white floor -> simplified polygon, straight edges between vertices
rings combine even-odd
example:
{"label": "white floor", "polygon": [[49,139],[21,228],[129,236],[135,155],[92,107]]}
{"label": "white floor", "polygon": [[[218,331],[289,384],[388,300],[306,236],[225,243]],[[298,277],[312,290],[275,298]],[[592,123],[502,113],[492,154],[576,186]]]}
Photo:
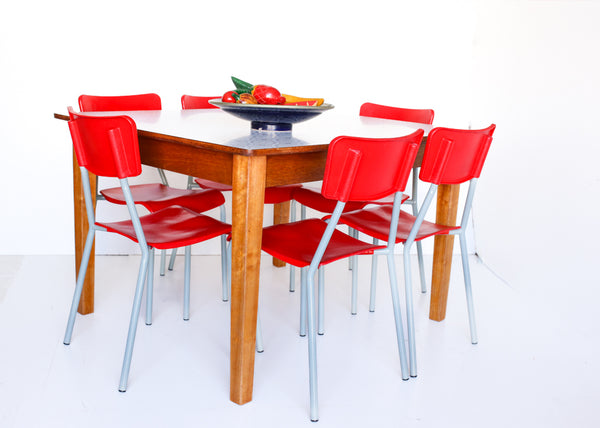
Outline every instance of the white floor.
{"label": "white floor", "polygon": [[428,320],[429,296],[415,292],[419,377],[405,382],[400,377],[385,262],[381,261],[376,313],[368,313],[368,260],[361,260],[359,314],[350,316],[350,274],[344,261],[327,269],[326,334],[318,339],[319,363],[320,422],[309,423],[306,341],[298,336],[299,293],[287,292],[287,269],[276,269],[264,258],[261,280],[261,312],[266,352],[256,355],[253,402],[242,406],[229,402],[229,305],[220,300],[219,257],[193,257],[191,321],[181,320],[183,259],[179,257],[174,271],[156,280],[154,323],[149,327],[140,321],[127,393],[118,393],[117,386],[139,257],[135,256],[97,257],[96,309],[94,315],[78,316],[71,346],[61,344],[74,281],[72,256],[29,256],[25,257],[0,257],[0,427],[172,427],[176,426],[239,427],[600,427],[600,414],[595,407],[600,400],[599,337],[596,309],[600,291],[579,293],[575,283],[561,296],[564,284],[547,283],[524,290],[514,290],[473,258],[472,268],[480,344],[470,345],[459,258],[455,261],[446,321],[439,323]]}

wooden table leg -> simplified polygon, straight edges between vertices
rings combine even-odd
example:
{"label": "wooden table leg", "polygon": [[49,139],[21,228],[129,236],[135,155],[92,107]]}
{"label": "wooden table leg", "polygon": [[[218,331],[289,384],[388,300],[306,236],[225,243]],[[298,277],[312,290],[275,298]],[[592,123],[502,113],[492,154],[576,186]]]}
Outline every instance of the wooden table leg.
{"label": "wooden table leg", "polygon": [[[453,251],[454,235],[434,236],[434,252],[432,278],[430,308],[430,319],[437,321],[445,320]],[[438,190],[436,213],[436,223],[453,226],[456,225],[457,211],[460,185],[439,185]]]}
{"label": "wooden table leg", "polygon": [[252,401],[256,330],[262,233],[266,166],[266,157],[236,155],[233,160],[232,195],[232,280],[231,303],[230,400],[238,404],[243,404]]}
{"label": "wooden table leg", "polygon": [[[290,201],[274,204],[273,213],[273,225],[279,224],[288,223],[290,216]],[[274,257],[272,262],[275,267],[285,267],[286,263]]]}
{"label": "wooden table leg", "polygon": [[[78,272],[89,227],[81,178],[81,174],[75,154],[73,152],[73,183],[74,205],[74,220],[76,275]],[[78,310],[79,314],[86,314],[93,313],[94,309],[94,289],[95,267],[95,244],[91,252]],[[97,180],[95,175],[89,173],[91,189],[95,189]],[[92,194],[94,205],[96,196],[94,191]]]}

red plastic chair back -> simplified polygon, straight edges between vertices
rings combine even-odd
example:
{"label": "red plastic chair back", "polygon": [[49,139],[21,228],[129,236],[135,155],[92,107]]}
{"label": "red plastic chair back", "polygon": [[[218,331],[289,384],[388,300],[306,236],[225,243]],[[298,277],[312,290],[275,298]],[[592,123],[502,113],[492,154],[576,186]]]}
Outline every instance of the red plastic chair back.
{"label": "red plastic chair back", "polygon": [[436,184],[459,184],[479,176],[490,146],[496,125],[493,124],[487,128],[480,130],[468,130],[444,128],[434,128],[428,135],[419,178],[424,181]]}
{"label": "red plastic chair back", "polygon": [[360,109],[360,116],[374,117],[379,118],[426,124],[432,124],[434,117],[434,111],[430,109],[410,109],[386,106],[372,103],[364,103]]}
{"label": "red plastic chair back", "polygon": [[125,178],[139,175],[141,171],[141,165],[136,125],[134,121],[128,116],[119,116],[95,117],[75,112],[69,107],[70,118],[69,126],[77,159],[80,166],[99,176]]}
{"label": "red plastic chair back", "polygon": [[81,95],[79,98],[79,107],[82,112],[101,111],[125,111],[148,110],[161,110],[162,107],[159,95],[152,93],[147,94],[118,96],[103,96]]}
{"label": "red plastic chair back", "polygon": [[220,99],[220,96],[199,96],[183,95],[181,98],[182,109],[213,109],[218,107],[211,104],[208,101],[212,99]]}
{"label": "red plastic chair back", "polygon": [[322,193],[324,197],[345,202],[376,200],[396,192],[404,190],[423,135],[423,130],[418,130],[408,136],[384,139],[349,137],[345,136],[337,137],[330,143],[322,188]]}

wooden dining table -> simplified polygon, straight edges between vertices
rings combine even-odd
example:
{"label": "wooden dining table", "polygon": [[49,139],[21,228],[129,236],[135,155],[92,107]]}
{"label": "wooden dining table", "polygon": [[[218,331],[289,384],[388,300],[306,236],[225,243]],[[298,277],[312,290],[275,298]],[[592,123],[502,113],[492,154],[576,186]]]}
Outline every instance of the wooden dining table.
{"label": "wooden dining table", "polygon": [[[211,180],[232,186],[232,273],[230,349],[230,400],[241,405],[252,400],[262,230],[265,187],[317,181],[322,181],[329,143],[335,136],[344,135],[371,137],[390,137],[406,135],[419,128],[424,129],[426,135],[432,125],[427,125],[358,116],[333,109],[305,122],[294,124],[291,132],[251,131],[249,122],[215,109],[208,110],[101,112],[91,114],[104,115],[126,114],[136,122],[142,163],[153,167]],[[444,320],[449,280],[453,240],[453,236],[435,237],[431,293],[430,318],[439,321]],[[76,265],[79,266],[88,227],[79,169],[73,155],[73,177]],[[455,224],[458,199],[458,186],[440,186],[437,199],[437,222],[451,225]],[[94,259],[92,251],[79,310],[81,314],[93,313],[94,308]],[[275,206],[274,222],[288,222],[289,204]],[[420,165],[426,140],[425,136],[415,165]],[[68,114],[54,113],[57,119],[68,120]]]}

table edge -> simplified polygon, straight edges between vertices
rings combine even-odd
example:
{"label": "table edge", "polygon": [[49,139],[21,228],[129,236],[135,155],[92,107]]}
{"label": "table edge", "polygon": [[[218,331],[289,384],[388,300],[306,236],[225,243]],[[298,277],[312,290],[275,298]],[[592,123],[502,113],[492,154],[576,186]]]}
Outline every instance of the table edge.
{"label": "table edge", "polygon": [[[228,153],[233,155],[252,156],[260,156],[287,155],[295,153],[306,153],[327,151],[330,142],[316,145],[277,148],[245,149],[227,146],[203,141],[180,137],[148,131],[138,130],[140,136],[188,146],[193,146],[207,150]],[[60,113],[54,113],[54,118],[67,121],[70,119],[69,115],[65,115]]]}

